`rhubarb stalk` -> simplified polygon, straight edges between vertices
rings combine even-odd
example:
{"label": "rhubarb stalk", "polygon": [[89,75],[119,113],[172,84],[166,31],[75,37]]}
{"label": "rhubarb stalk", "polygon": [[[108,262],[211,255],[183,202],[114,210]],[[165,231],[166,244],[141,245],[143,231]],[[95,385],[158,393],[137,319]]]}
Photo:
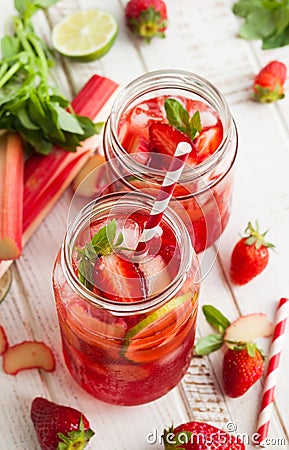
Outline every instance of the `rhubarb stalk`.
{"label": "rhubarb stalk", "polygon": [[[33,233],[55,204],[64,191],[71,183],[78,172],[83,166],[98,146],[100,141],[100,136],[96,135],[86,140],[75,152],[68,152],[62,149],[55,147],[50,154],[46,156],[35,154],[26,161],[24,172],[23,215],[23,235],[22,240],[23,246],[27,242]],[[96,122],[103,121],[108,117],[111,104],[117,91],[118,85],[109,79],[96,75],[94,75],[86,84],[72,102],[72,108],[76,114],[86,116]],[[0,277],[6,271],[9,266],[9,261],[2,261],[0,265]]]}
{"label": "rhubarb stalk", "polygon": [[20,136],[18,134],[7,133],[0,135],[0,259],[5,260],[12,260],[16,259],[21,255],[22,249],[22,227],[23,205],[23,190],[24,168],[24,152]]}

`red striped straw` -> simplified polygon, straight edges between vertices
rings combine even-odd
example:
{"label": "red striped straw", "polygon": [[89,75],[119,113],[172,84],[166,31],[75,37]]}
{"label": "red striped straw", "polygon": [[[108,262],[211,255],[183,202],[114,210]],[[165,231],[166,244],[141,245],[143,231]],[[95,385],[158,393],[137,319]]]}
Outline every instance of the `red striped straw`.
{"label": "red striped straw", "polygon": [[163,214],[169,203],[172,197],[174,189],[180,177],[185,165],[188,156],[192,149],[192,146],[186,142],[180,142],[177,146],[175,152],[165,176],[159,192],[153,206],[146,224],[139,241],[136,252],[143,252],[146,248],[146,243],[152,239],[155,235],[159,224],[162,218]]}
{"label": "red striped straw", "polygon": [[264,387],[261,407],[259,417],[257,428],[258,438],[258,443],[260,446],[264,442],[268,435],[273,406],[275,388],[277,383],[278,370],[286,325],[289,314],[289,299],[285,298],[281,298],[277,309],[275,327],[268,358],[268,364]]}

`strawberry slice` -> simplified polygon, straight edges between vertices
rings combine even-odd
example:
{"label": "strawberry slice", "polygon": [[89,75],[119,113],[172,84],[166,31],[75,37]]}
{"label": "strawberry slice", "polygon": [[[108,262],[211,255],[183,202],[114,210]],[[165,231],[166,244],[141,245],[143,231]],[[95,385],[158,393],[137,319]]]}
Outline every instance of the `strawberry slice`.
{"label": "strawberry slice", "polygon": [[220,145],[222,141],[223,137],[223,131],[222,126],[220,121],[218,121],[217,125],[203,128],[199,136],[195,138],[194,143],[196,147],[197,155],[197,164],[199,164],[212,155],[217,149]]}
{"label": "strawberry slice", "polygon": [[99,293],[106,298],[116,301],[127,302],[139,301],[147,297],[147,289],[145,279],[134,263],[113,253],[106,256],[100,256],[96,261],[94,267],[94,284]]}
{"label": "strawberry slice", "polygon": [[150,143],[153,151],[166,155],[173,156],[177,146],[181,142],[186,142],[190,144],[192,148],[192,150],[188,158],[188,165],[196,165],[197,160],[196,155],[196,150],[194,145],[191,139],[183,133],[179,131],[175,128],[168,124],[159,122],[153,122],[149,127]]}

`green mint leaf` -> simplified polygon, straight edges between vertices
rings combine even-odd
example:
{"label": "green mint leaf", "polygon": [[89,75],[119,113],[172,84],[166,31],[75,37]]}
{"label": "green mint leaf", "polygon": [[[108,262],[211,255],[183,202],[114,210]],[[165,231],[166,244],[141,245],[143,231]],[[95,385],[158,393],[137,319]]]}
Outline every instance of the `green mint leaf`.
{"label": "green mint leaf", "polygon": [[200,134],[202,127],[201,123],[200,112],[198,111],[196,111],[189,121],[189,126],[190,136],[191,140],[195,140],[194,139],[199,132]]}
{"label": "green mint leaf", "polygon": [[235,14],[245,19],[240,29],[240,37],[249,40],[258,39],[262,39],[263,43],[262,48],[267,49],[279,47],[289,44],[289,9],[288,0],[240,0],[234,4],[232,9]]}
{"label": "green mint leaf", "polygon": [[1,44],[2,58],[9,58],[15,55],[19,52],[20,52],[20,43],[18,38],[13,36],[4,36],[1,40]]}
{"label": "green mint leaf", "polygon": [[189,126],[189,115],[187,111],[183,106],[181,103],[174,99],[166,99],[164,103],[166,114],[167,119],[170,125],[179,130],[180,128],[183,129],[187,130]]}
{"label": "green mint leaf", "polygon": [[120,250],[124,248],[120,247],[123,241],[123,234],[120,232],[116,238],[116,229],[117,227],[115,218],[96,232],[90,242],[86,243],[85,248],[77,248],[75,249],[77,253],[76,259],[80,261],[78,271],[78,277],[81,283],[89,289],[93,290],[94,265],[98,257],[103,255],[104,256],[111,254],[115,248],[116,249]]}
{"label": "green mint leaf", "polygon": [[230,321],[217,309],[214,306],[210,305],[205,305],[201,308],[209,324],[219,332],[219,333],[223,333],[226,328],[230,325]]}
{"label": "green mint leaf", "polygon": [[264,50],[268,49],[277,48],[288,45],[289,43],[289,25],[284,31],[284,32],[279,34],[270,36],[265,38],[263,38],[263,43],[262,47]]}
{"label": "green mint leaf", "polygon": [[191,118],[190,117],[188,112],[180,102],[174,99],[168,98],[170,99],[166,99],[164,103],[166,114],[167,119],[170,125],[180,131],[187,135],[192,141],[196,136],[200,132],[202,128],[200,114],[197,110]]}
{"label": "green mint leaf", "polygon": [[93,274],[94,268],[94,264],[93,264],[85,257],[83,257],[80,262],[78,270],[78,277],[81,283],[87,288],[92,291],[93,291],[94,285],[94,278]]}
{"label": "green mint leaf", "polygon": [[241,17],[245,17],[251,12],[253,8],[260,6],[260,0],[240,0],[233,5],[232,9],[234,13],[235,14]]}
{"label": "green mint leaf", "polygon": [[207,355],[221,348],[223,344],[223,338],[222,334],[211,334],[209,335],[204,337],[198,340],[195,346],[195,354],[198,355]]}
{"label": "green mint leaf", "polygon": [[61,107],[60,105],[56,104],[52,104],[58,116],[58,122],[59,126],[61,129],[69,132],[78,134],[83,135],[84,133],[81,127],[76,118],[73,114],[71,114]]}

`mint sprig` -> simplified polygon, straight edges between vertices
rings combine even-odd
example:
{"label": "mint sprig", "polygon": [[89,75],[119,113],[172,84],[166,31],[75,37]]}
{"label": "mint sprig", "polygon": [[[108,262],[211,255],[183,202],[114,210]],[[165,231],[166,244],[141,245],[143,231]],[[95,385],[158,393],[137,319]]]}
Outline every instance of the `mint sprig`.
{"label": "mint sprig", "polygon": [[233,13],[243,18],[244,22],[240,29],[240,37],[241,37],[247,40],[262,39],[262,49],[268,49],[285,46],[289,44],[289,9],[288,0],[238,0],[233,6]]}
{"label": "mint sprig", "polygon": [[205,305],[201,308],[208,322],[217,332],[216,334],[211,334],[199,339],[195,346],[195,354],[200,355],[207,355],[221,348],[224,343],[223,337],[226,329],[231,323],[218,309],[211,305]]}
{"label": "mint sprig", "polygon": [[116,220],[113,219],[99,230],[85,246],[84,248],[76,248],[77,253],[77,257],[76,259],[80,261],[78,269],[78,277],[81,283],[90,290],[93,291],[94,285],[94,266],[97,259],[101,256],[107,256],[115,251],[128,250],[132,250],[122,246],[121,245],[124,239],[122,231],[116,237]]}
{"label": "mint sprig", "polygon": [[201,132],[202,128],[200,115],[199,110],[195,112],[191,118],[188,112],[180,102],[175,99],[167,98],[164,103],[166,114],[167,119],[170,125],[177,129],[185,134],[192,140]]}
{"label": "mint sprig", "polygon": [[8,33],[1,38],[1,49],[2,57],[0,61],[0,128],[19,133],[24,141],[28,153],[33,151],[43,154],[49,154],[54,145],[58,146],[69,151],[75,151],[82,141],[91,136],[100,132],[101,124],[96,125],[87,117],[75,114],[68,99],[61,95],[56,87],[52,85],[50,71],[54,64],[53,54],[44,40],[35,33],[32,17],[36,12],[54,5],[59,0],[14,0],[14,4],[19,15],[12,16],[7,27]]}

